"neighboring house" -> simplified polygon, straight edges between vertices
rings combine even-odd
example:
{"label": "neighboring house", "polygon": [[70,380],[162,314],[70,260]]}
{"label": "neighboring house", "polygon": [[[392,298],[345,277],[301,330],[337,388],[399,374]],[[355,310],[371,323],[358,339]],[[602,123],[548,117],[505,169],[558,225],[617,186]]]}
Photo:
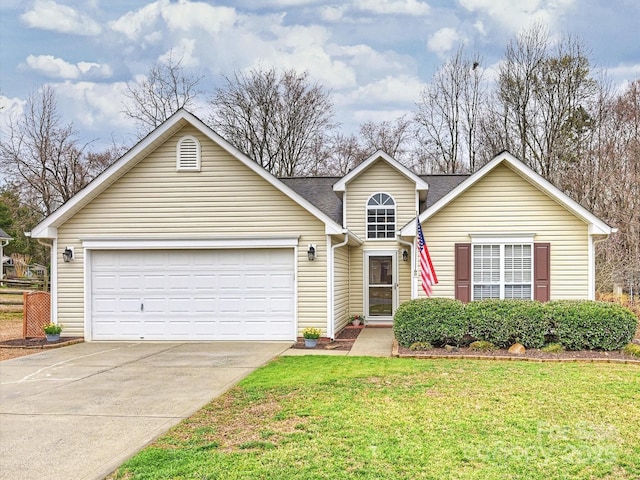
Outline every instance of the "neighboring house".
{"label": "neighboring house", "polygon": [[5,269],[5,264],[9,265],[8,264],[10,260],[10,256],[5,258],[3,250],[13,238],[8,235],[4,230],[0,228],[0,263],[1,261],[0,268],[0,279],[3,279],[5,275],[4,271]]}
{"label": "neighboring house", "polygon": [[52,320],[64,324],[65,334],[96,340],[294,340],[305,327],[321,327],[324,336],[334,337],[352,314],[363,314],[370,324],[391,324],[398,304],[422,295],[415,252],[416,212],[420,219],[439,280],[432,295],[464,299],[497,297],[552,299],[588,299],[594,297],[595,242],[606,238],[614,230],[507,153],[502,153],[473,175],[416,175],[381,151],[341,178],[275,178],[189,113],[182,109],[151,133],[89,185],[32,230],[32,236],[52,243]]}

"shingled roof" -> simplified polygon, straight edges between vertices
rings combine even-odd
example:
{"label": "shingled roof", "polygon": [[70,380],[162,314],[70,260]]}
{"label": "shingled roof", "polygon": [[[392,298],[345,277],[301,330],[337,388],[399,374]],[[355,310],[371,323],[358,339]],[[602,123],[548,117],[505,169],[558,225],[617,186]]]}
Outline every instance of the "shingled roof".
{"label": "shingled roof", "polygon": [[[343,206],[341,197],[333,191],[333,185],[343,177],[286,177],[280,178],[282,182],[319,209],[337,223],[342,225]],[[427,182],[429,186],[426,207],[431,206],[469,177],[469,175],[457,174],[439,174],[435,175],[420,175],[420,178]],[[421,205],[421,212],[426,206]]]}

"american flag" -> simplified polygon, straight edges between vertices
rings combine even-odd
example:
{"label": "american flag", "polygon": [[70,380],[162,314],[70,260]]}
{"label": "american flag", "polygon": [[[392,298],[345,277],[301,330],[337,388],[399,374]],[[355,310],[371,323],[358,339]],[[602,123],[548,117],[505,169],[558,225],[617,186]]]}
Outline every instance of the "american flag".
{"label": "american flag", "polygon": [[417,228],[417,243],[420,265],[421,281],[422,287],[428,298],[432,292],[432,286],[438,283],[438,281],[428,250],[424,237],[419,218],[416,218]]}

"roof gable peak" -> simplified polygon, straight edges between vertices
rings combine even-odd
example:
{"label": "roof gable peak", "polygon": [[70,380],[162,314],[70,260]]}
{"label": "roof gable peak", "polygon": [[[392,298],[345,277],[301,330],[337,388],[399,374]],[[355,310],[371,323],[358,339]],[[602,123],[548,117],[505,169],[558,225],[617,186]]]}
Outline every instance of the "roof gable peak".
{"label": "roof gable peak", "polygon": [[380,149],[373,154],[339,180],[333,187],[334,191],[339,192],[345,192],[347,184],[364,172],[378,161],[383,161],[393,168],[416,185],[416,190],[420,191],[424,191],[428,190],[428,184],[421,178],[388,154]]}

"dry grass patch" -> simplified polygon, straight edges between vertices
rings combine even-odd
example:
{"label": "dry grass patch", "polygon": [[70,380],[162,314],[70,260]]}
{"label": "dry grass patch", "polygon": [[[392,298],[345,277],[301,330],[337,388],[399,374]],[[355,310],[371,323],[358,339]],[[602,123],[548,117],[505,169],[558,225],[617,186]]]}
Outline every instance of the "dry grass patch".
{"label": "dry grass patch", "polygon": [[212,403],[125,464],[116,478],[149,479],[183,478],[268,479],[404,479],[408,478],[495,479],[634,479],[640,477],[640,371],[636,365],[600,364],[541,364],[537,363],[445,360],[382,359],[361,357],[307,357],[283,357],[252,374],[227,394]]}

